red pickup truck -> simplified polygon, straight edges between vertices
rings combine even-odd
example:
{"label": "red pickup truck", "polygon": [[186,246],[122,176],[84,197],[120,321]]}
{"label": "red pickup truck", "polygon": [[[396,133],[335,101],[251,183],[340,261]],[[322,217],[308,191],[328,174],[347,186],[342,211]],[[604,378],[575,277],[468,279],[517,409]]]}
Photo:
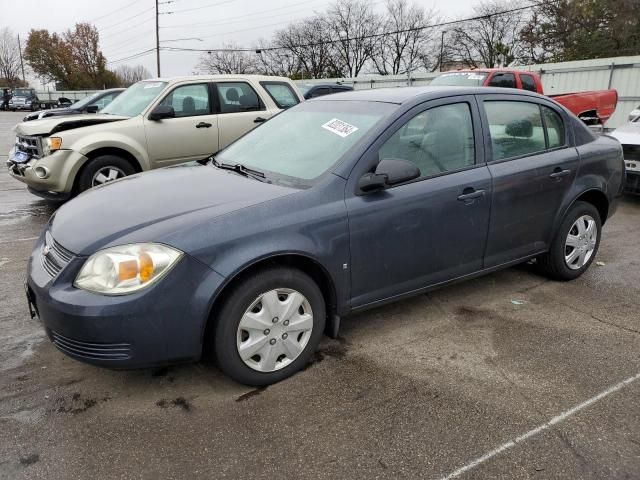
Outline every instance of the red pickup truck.
{"label": "red pickup truck", "polygon": [[[486,86],[522,89],[544,94],[540,76],[535,72],[501,69],[476,69],[472,70],[461,70],[444,73],[433,80],[430,85],[471,86]],[[616,90],[610,90],[590,91],[549,96],[575,114],[589,125],[603,125],[609,119],[616,109],[618,95]]]}

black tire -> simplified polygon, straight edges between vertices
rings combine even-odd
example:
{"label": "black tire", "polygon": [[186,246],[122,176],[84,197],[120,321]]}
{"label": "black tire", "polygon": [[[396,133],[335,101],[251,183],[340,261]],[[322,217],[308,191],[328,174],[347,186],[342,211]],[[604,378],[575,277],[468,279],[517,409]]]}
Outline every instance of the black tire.
{"label": "black tire", "polygon": [[[213,344],[215,358],[220,369],[227,375],[239,383],[254,386],[264,386],[278,382],[294,374],[307,364],[318,346],[324,330],[326,317],[325,302],[318,285],[306,274],[297,269],[278,267],[262,270],[245,279],[234,287],[217,313]],[[256,370],[245,364],[238,352],[237,341],[238,329],[242,318],[246,311],[261,294],[280,288],[295,290],[303,295],[310,304],[313,316],[313,325],[308,342],[297,358],[287,365],[275,371],[263,372]]]}
{"label": "black tire", "polygon": [[[600,214],[596,207],[591,204],[586,202],[578,201],[569,210],[557,231],[548,253],[540,256],[537,260],[539,271],[545,275],[555,280],[568,281],[579,277],[586,271],[594,260],[597,254],[600,242],[602,229]],[[597,236],[594,250],[588,261],[581,267],[577,269],[570,269],[565,259],[565,244],[569,233],[574,223],[583,215],[590,215],[595,221]]]}
{"label": "black tire", "polygon": [[111,167],[119,170],[126,176],[136,173],[130,162],[123,158],[115,155],[102,155],[90,160],[89,160],[82,170],[78,179],[77,189],[79,194],[93,187],[93,178],[100,170]]}

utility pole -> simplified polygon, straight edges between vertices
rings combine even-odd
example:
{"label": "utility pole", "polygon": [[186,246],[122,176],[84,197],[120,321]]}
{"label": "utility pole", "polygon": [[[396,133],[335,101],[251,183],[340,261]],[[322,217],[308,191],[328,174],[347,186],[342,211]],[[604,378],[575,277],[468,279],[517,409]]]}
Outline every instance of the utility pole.
{"label": "utility pole", "polygon": [[21,67],[22,77],[23,82],[26,82],[24,70],[23,59],[22,55],[21,44],[19,34],[17,35],[19,50],[19,54]]}
{"label": "utility pole", "polygon": [[159,77],[161,76],[160,59],[160,52],[159,29],[159,0],[155,0],[156,23],[156,46],[157,68],[157,76]]}
{"label": "utility pole", "polygon": [[444,29],[441,34],[441,45],[440,54],[439,67],[439,71],[442,72],[444,57],[444,40],[445,34],[448,32]]}

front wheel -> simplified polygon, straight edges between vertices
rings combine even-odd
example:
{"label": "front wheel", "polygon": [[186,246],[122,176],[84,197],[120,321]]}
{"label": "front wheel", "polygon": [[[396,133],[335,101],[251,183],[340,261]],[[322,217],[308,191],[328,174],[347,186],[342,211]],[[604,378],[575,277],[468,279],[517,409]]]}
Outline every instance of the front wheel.
{"label": "front wheel", "polygon": [[113,155],[103,155],[90,160],[83,169],[78,180],[78,194],[93,187],[99,186],[135,173],[135,169],[126,159]]}
{"label": "front wheel", "polygon": [[565,217],[551,245],[550,251],[538,258],[538,263],[542,272],[552,278],[559,280],[572,280],[582,275],[589,267],[595,258],[599,247],[601,234],[601,221],[599,211],[590,203],[579,201],[574,204]]}
{"label": "front wheel", "polygon": [[235,287],[218,312],[214,343],[216,360],[221,370],[236,381],[247,385],[262,386],[277,382],[292,375],[306,365],[319,343],[325,326],[325,304],[321,291],[313,280],[301,271],[288,268],[274,268],[261,271],[244,280]]}

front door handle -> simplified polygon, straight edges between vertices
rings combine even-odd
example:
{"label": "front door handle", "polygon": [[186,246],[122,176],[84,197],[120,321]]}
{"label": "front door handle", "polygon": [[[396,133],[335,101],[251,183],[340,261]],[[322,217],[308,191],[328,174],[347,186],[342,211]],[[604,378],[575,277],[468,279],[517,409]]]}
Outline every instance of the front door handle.
{"label": "front door handle", "polygon": [[211,123],[201,122],[196,125],[196,128],[209,128],[213,125]]}
{"label": "front door handle", "polygon": [[558,168],[554,169],[553,173],[552,173],[548,176],[553,179],[560,179],[571,174],[571,170],[566,169],[562,169]]}
{"label": "front door handle", "polygon": [[474,199],[484,196],[486,190],[482,189],[476,190],[467,188],[462,192],[464,193],[460,195],[456,198],[460,201],[463,201],[468,204],[473,203]]}
{"label": "front door handle", "polygon": [[256,118],[255,118],[253,122],[256,123],[262,123],[266,121],[268,119],[266,119],[262,117],[258,117]]}

